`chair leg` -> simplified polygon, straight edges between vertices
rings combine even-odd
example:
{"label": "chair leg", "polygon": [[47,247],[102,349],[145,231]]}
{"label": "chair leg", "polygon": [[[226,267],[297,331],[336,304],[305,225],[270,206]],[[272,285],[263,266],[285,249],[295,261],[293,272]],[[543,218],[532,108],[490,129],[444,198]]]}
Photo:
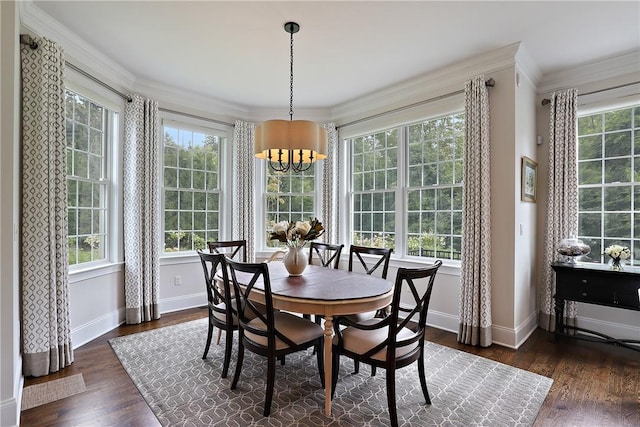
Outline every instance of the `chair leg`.
{"label": "chair leg", "polygon": [[244,355],[243,336],[240,332],[239,334],[238,357],[234,377],[231,386],[232,390],[236,389],[237,384],[239,379],[240,373],[242,367]]}
{"label": "chair leg", "polygon": [[332,356],[332,381],[331,388],[332,386],[331,395],[331,399],[333,400],[337,384],[339,369],[340,356],[340,352],[337,347],[333,347]]}
{"label": "chair leg", "polygon": [[273,395],[275,379],[275,356],[268,356],[267,377],[267,386],[266,390],[264,411],[263,414],[265,417],[270,415],[271,406]]}
{"label": "chair leg", "polygon": [[316,352],[317,361],[318,365],[318,370],[320,375],[322,388],[325,389],[325,381],[323,357],[324,352],[323,349],[323,337],[321,337],[313,347]]}
{"label": "chair leg", "polygon": [[430,405],[431,403],[427,386],[425,374],[424,358],[422,354],[421,356],[418,360],[418,368],[420,380],[422,391],[426,401],[426,403]]}
{"label": "chair leg", "polygon": [[388,406],[390,418],[391,427],[397,427],[398,425],[396,404],[395,387],[395,368],[387,366],[386,373],[386,381]]}
{"label": "chair leg", "polygon": [[357,374],[359,373],[359,361],[354,359],[354,372],[352,373]]}
{"label": "chair leg", "polygon": [[218,333],[216,345],[219,345],[220,343],[222,332],[221,328],[220,330],[219,328]]}
{"label": "chair leg", "polygon": [[203,354],[202,359],[206,359],[210,346],[212,337],[213,329],[213,325],[209,321],[208,334],[205,349]]}
{"label": "chair leg", "polygon": [[373,365],[371,367],[371,376],[373,377],[375,376],[377,371],[377,367]]}
{"label": "chair leg", "polygon": [[223,362],[223,368],[221,377],[226,378],[228,372],[230,361],[232,351],[233,337],[233,330],[229,328],[226,332],[224,361]]}

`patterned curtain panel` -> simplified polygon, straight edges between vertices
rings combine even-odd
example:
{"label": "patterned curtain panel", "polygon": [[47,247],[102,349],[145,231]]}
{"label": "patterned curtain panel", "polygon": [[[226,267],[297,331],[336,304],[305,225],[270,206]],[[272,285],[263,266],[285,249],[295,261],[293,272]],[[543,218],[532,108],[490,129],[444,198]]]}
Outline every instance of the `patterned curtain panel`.
{"label": "patterned curtain panel", "polygon": [[36,50],[26,46],[21,48],[22,92],[22,224],[21,256],[22,284],[22,326],[23,372],[24,376],[42,376],[59,370],[74,362],[70,332],[68,265],[68,242],[66,168],[66,143],[63,76],[64,60],[62,49],[54,42],[41,38]]}
{"label": "patterned curtain panel", "polygon": [[339,221],[338,216],[338,211],[339,207],[338,200],[338,181],[339,165],[338,152],[339,145],[338,132],[334,123],[326,123],[323,127],[327,130],[328,138],[328,150],[327,157],[323,162],[323,173],[322,196],[323,203],[321,220],[325,228],[324,241],[331,244],[338,244]]}
{"label": "patterned curtain panel", "polygon": [[233,239],[245,239],[247,243],[247,262],[253,262],[255,258],[255,243],[254,226],[255,222],[254,203],[255,158],[254,153],[255,123],[239,121],[235,122],[233,142],[233,202]]}
{"label": "patterned curtain panel", "polygon": [[[566,91],[553,93],[551,97],[550,110],[550,130],[548,176],[548,201],[546,207],[544,244],[543,253],[543,273],[541,278],[539,324],[544,330],[555,331],[555,317],[553,296],[555,292],[555,274],[550,265],[556,258],[556,247],[560,240],[577,235],[578,216],[577,165],[577,89],[571,89]],[[567,301],[565,305],[565,325],[575,325],[576,311],[576,303]]]}
{"label": "patterned curtain panel", "polygon": [[489,105],[488,92],[483,75],[466,82],[465,89],[465,129],[463,220],[463,242],[462,255],[458,342],[486,347],[492,344],[491,293],[491,267],[490,176],[490,160]]}
{"label": "patterned curtain panel", "polygon": [[124,202],[123,206],[125,277],[125,291],[126,323],[135,324],[160,318],[158,305],[159,297],[160,206],[159,197],[159,153],[161,149],[158,133],[159,129],[158,107],[157,102],[134,94],[132,102],[126,104],[124,116],[123,181]]}

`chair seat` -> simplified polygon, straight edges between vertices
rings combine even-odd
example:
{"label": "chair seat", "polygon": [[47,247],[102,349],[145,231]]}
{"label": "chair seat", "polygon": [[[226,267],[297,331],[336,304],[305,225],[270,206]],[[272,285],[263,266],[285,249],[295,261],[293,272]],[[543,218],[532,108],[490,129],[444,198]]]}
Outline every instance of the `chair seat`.
{"label": "chair seat", "polygon": [[[274,313],[275,328],[290,339],[297,344],[302,344],[321,337],[324,335],[324,329],[320,326],[306,319],[288,313],[278,312]],[[267,337],[254,334],[245,329],[245,336],[252,341],[263,346],[267,347]],[[247,323],[256,328],[266,330],[266,326],[260,318],[256,318]],[[288,345],[277,337],[276,340],[276,350],[286,349]]]}
{"label": "chair seat", "polygon": [[[216,308],[212,311],[214,317],[221,322],[226,323],[226,314],[217,310],[226,311],[226,304],[223,302],[212,306]],[[256,308],[263,314],[267,313],[266,312],[266,306],[259,304],[255,304]],[[246,312],[247,317],[251,318],[255,318],[256,316],[252,311],[248,310]],[[237,326],[238,323],[236,315],[232,315],[233,321],[233,325]],[[237,305],[235,298],[232,302],[232,307],[235,309]]]}
{"label": "chair seat", "polygon": [[354,323],[357,323],[366,322],[374,319],[377,313],[376,311],[372,311],[370,312],[358,313],[345,316],[348,320]]}
{"label": "chair seat", "polygon": [[[343,344],[344,350],[360,355],[364,354],[384,341],[388,338],[388,326],[373,330],[364,330],[353,327],[348,327],[342,330]],[[396,348],[396,358],[399,358],[418,348],[419,343],[417,342],[409,345]],[[397,335],[397,341],[412,337],[416,333],[407,328],[402,328]],[[386,346],[370,358],[384,362],[386,359]],[[381,319],[370,319],[359,323],[365,325],[370,325],[378,323]],[[338,344],[338,337],[334,335],[333,342],[334,346]]]}

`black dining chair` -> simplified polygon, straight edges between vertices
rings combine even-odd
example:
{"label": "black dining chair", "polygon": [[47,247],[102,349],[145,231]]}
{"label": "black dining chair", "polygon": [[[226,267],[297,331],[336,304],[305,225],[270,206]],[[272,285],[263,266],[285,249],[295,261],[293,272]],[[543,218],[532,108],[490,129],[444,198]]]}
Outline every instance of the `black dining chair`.
{"label": "black dining chair", "polygon": [[[224,254],[206,253],[199,250],[197,252],[200,258],[205,278],[205,282],[208,302],[208,333],[205,348],[202,359],[206,359],[209,351],[214,327],[218,327],[220,331],[225,331],[226,339],[222,373],[221,377],[226,378],[228,371],[231,356],[233,339],[233,331],[238,329],[237,314],[235,302],[232,301],[232,295],[226,265]],[[222,280],[217,280],[216,274],[220,274]]]}
{"label": "black dining chair", "polygon": [[227,241],[208,241],[207,244],[208,248],[211,253],[224,253],[228,258],[235,259],[238,254],[242,255],[241,256],[240,261],[245,262],[247,261],[247,247],[246,240],[231,240]]}
{"label": "black dining chair", "polygon": [[318,260],[319,264],[324,267],[338,269],[340,261],[340,256],[344,245],[331,244],[312,241],[310,245],[309,258],[309,265],[316,264],[316,259]]}
{"label": "black dining chair", "polygon": [[[307,349],[314,346],[323,349],[324,328],[311,321],[286,312],[274,311],[268,263],[242,263],[231,260],[227,260],[235,294],[237,307],[245,307],[239,313],[239,337],[238,356],[235,373],[231,386],[232,391],[236,389],[243,364],[245,348],[254,353],[267,358],[267,385],[265,397],[264,413],[266,417],[270,414],[275,384],[275,375],[276,359],[282,359],[285,355]],[[324,367],[322,355],[323,351],[319,350],[317,354],[317,362],[322,385],[324,386]],[[254,299],[264,300],[266,308],[266,313],[261,312]],[[238,274],[245,274],[242,285],[238,280]],[[258,283],[263,287],[255,288]]]}
{"label": "black dining chair", "polygon": [[[354,271],[355,260],[357,260],[364,271],[368,275],[373,275],[374,273],[383,279],[387,278],[390,259],[392,252],[392,248],[382,248],[351,245],[349,252],[348,271]],[[353,314],[348,316],[351,321],[356,322],[364,321],[376,317],[385,317],[387,314],[387,307],[373,312],[359,313]],[[359,373],[359,362],[355,360],[354,367],[354,373]],[[375,366],[372,366],[372,377],[376,372]]]}
{"label": "black dining chair", "polygon": [[[338,269],[339,267],[341,253],[344,245],[331,244],[312,241],[310,245],[308,261],[309,265],[319,265],[328,268]],[[315,321],[317,324],[321,324],[322,315],[315,315]],[[302,316],[309,319],[310,315],[306,314]]]}
{"label": "black dining chair", "polygon": [[[238,256],[240,256],[239,261],[246,262],[247,258],[246,240],[229,240],[227,241],[208,241],[207,244],[210,253],[223,254],[229,258],[234,259]],[[218,333],[216,344],[219,345],[220,343],[222,332],[221,328]]]}
{"label": "black dining chair", "polygon": [[370,319],[364,322],[356,323],[345,317],[339,317],[334,320],[333,358],[332,363],[332,397],[334,396],[339,372],[339,359],[342,354],[359,362],[386,369],[386,384],[388,407],[392,427],[398,426],[395,389],[396,370],[418,361],[418,373],[423,394],[427,404],[431,404],[426,381],[424,359],[424,347],[427,312],[436,274],[442,262],[438,260],[430,267],[413,269],[399,268],[396,278],[390,312],[387,317]]}

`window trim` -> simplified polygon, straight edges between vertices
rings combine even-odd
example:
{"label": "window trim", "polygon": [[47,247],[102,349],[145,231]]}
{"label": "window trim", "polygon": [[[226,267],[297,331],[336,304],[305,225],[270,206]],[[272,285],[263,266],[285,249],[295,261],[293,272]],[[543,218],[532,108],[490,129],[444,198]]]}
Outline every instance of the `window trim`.
{"label": "window trim", "polygon": [[[265,253],[267,256],[281,249],[267,246],[267,232],[265,223],[267,210],[267,199],[266,186],[268,165],[266,160],[254,159],[255,166],[254,209],[255,214],[254,233],[255,238],[256,258],[262,257]],[[324,171],[324,161],[319,161],[314,164],[315,169],[313,198],[314,208],[314,215],[322,222],[323,201],[322,194],[322,187]]]}
{"label": "window trim", "polygon": [[123,258],[122,240],[123,234],[121,229],[122,213],[121,191],[122,175],[122,163],[121,142],[123,138],[123,128],[121,124],[124,111],[122,99],[81,75],[74,72],[69,72],[64,82],[65,88],[101,106],[107,110],[107,118],[105,150],[105,171],[107,184],[106,211],[106,229],[105,233],[108,239],[107,246],[104,259],[77,264],[68,265],[70,275],[82,274],[87,271],[100,270],[122,262]]}
{"label": "window trim", "polygon": [[[356,127],[340,134],[340,139],[343,143],[344,149],[343,162],[346,166],[344,178],[344,191],[347,208],[342,210],[344,227],[342,241],[352,244],[352,232],[353,198],[354,192],[351,187],[352,167],[352,144],[344,142],[352,139],[393,129],[398,129],[398,180],[402,179],[401,185],[396,185],[395,236],[395,248],[392,254],[392,260],[429,264],[435,258],[407,255],[407,221],[408,195],[411,188],[407,185],[409,181],[408,160],[408,128],[419,123],[458,114],[464,114],[464,99],[453,96],[412,110],[410,115],[405,115],[406,120],[387,127],[382,127],[377,123],[369,128],[374,130],[355,133]],[[453,267],[460,267],[462,260],[448,259],[443,259],[444,263]],[[419,117],[419,114],[431,113],[431,116]],[[357,129],[362,130],[363,128],[360,124]],[[462,181],[459,185],[465,185]]]}
{"label": "window trim", "polygon": [[[158,131],[160,146],[164,148],[164,126],[173,126],[183,129],[206,133],[211,133],[225,138],[225,142],[220,144],[219,171],[219,239],[230,240],[232,232],[232,192],[231,188],[232,176],[232,143],[233,133],[231,127],[203,119],[161,110],[159,114],[160,124]],[[164,176],[164,149],[160,148],[159,157],[160,223],[159,249],[160,259],[167,258],[193,257],[195,250],[172,252],[164,252],[165,197]]]}

